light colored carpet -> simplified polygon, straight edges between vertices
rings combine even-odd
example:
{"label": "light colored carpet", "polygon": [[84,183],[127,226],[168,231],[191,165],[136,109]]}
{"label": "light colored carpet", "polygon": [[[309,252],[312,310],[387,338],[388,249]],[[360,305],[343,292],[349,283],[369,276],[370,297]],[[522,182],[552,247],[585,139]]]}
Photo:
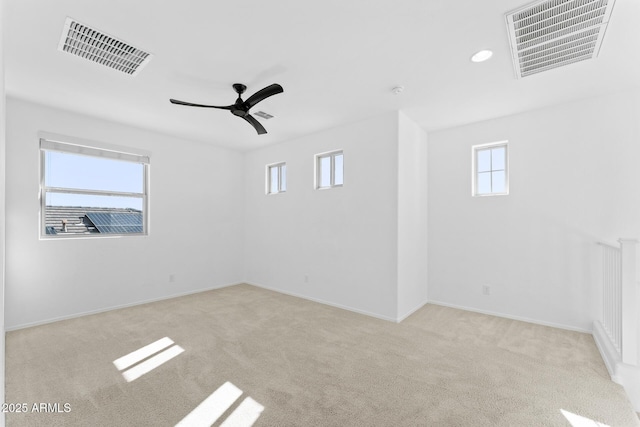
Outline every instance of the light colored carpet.
{"label": "light colored carpet", "polygon": [[[7,413],[7,426],[174,426],[228,381],[244,393],[213,424],[232,423],[248,396],[264,408],[253,426],[571,426],[563,412],[612,426],[639,426],[638,419],[621,387],[611,382],[590,335],[431,305],[427,305],[399,325],[246,285],[232,287],[11,332],[6,339],[6,402],[16,403],[48,403],[71,404],[69,413]],[[112,362],[166,336],[185,351],[134,381],[127,382]]]}

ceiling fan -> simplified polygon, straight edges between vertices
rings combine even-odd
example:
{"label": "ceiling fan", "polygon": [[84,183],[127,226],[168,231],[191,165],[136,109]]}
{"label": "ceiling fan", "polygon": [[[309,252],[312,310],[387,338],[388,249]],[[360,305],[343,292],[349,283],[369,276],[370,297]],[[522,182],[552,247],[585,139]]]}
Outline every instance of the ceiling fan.
{"label": "ceiling fan", "polygon": [[284,92],[283,88],[278,84],[272,84],[262,89],[243,101],[241,96],[247,88],[245,84],[236,83],[232,85],[234,89],[238,94],[238,97],[234,104],[226,106],[221,106],[205,105],[186,102],[173,99],[169,99],[171,103],[180,105],[220,109],[228,110],[234,115],[242,118],[254,127],[258,134],[267,134],[266,130],[254,117],[249,114],[249,110],[259,102],[269,97]]}

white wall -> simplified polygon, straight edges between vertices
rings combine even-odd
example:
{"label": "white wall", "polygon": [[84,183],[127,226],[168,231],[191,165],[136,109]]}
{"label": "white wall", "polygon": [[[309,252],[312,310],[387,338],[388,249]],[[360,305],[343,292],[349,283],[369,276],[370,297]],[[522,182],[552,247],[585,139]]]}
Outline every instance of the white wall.
{"label": "white wall", "polygon": [[397,282],[398,290],[398,301],[397,316],[400,321],[424,305],[427,301],[427,283],[428,279],[427,266],[428,261],[427,252],[427,202],[428,198],[427,177],[427,135],[425,131],[403,113],[399,111],[398,144],[398,276]]}
{"label": "white wall", "polygon": [[[242,154],[12,99],[8,101],[6,218],[7,222],[6,327],[12,328],[244,281],[391,320],[403,319],[427,299],[434,302],[581,330],[590,330],[599,300],[593,262],[598,251],[594,241],[640,236],[640,198],[638,194],[640,146],[640,95],[631,91],[430,133],[426,155],[426,134],[402,113],[393,113]],[[41,241],[38,237],[38,130],[151,150],[151,236],[140,238]],[[502,140],[510,140],[510,196],[471,198],[471,145]],[[341,189],[314,190],[314,154],[343,148],[345,157],[345,185]],[[265,196],[265,165],[282,161],[288,162],[288,192]],[[482,296],[482,284],[491,286],[491,296]],[[177,282],[169,283],[168,274],[174,274]]]}
{"label": "white wall", "polygon": [[[319,133],[247,153],[245,165],[246,189],[245,265],[246,279],[249,283],[355,310],[391,320],[397,320],[397,264],[398,114],[394,112],[383,116]],[[326,190],[314,190],[314,154],[336,149],[344,149],[344,187]],[[288,188],[286,193],[265,196],[265,165],[281,161],[287,162]]]}
{"label": "white wall", "polygon": [[[599,297],[592,263],[598,239],[615,242],[618,237],[640,237],[640,166],[640,148],[638,126],[638,95],[633,92],[586,100],[446,130],[429,133],[429,191],[429,300],[457,306],[582,330],[590,330]],[[471,145],[509,139],[510,195],[496,197],[471,197]],[[491,296],[482,296],[481,285],[491,285]]]}
{"label": "white wall", "polygon": [[[243,178],[243,154],[96,119],[9,98],[7,105],[7,156],[10,160],[7,166],[6,213],[7,217],[6,328],[13,328],[110,308],[236,283],[242,281]],[[137,237],[61,240],[39,240],[38,218],[39,164],[38,131],[44,131],[118,145],[135,147],[151,151],[150,206],[150,236]],[[169,274],[175,274],[175,283],[169,283]]]}

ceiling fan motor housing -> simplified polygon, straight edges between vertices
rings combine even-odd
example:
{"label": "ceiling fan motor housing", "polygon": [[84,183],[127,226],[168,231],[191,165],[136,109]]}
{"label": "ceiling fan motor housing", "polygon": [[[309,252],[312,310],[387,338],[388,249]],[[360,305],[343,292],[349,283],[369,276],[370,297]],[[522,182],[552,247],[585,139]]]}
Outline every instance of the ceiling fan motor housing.
{"label": "ceiling fan motor housing", "polygon": [[[238,105],[240,103],[236,103],[236,105],[230,110],[232,114],[236,116],[243,117],[247,115],[248,113],[248,111],[243,109],[242,106]],[[242,102],[241,99],[240,102]]]}

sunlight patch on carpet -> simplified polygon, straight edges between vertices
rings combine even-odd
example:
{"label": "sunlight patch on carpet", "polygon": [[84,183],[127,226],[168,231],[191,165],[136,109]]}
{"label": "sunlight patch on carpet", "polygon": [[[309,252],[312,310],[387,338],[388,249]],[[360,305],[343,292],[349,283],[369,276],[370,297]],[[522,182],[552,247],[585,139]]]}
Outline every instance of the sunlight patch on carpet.
{"label": "sunlight patch on carpet", "polygon": [[118,370],[123,370],[164,349],[175,343],[170,338],[166,337],[161,339],[128,354],[112,362]]}
{"label": "sunlight patch on carpet", "polygon": [[184,349],[178,345],[170,346],[175,343],[169,337],[165,337],[126,355],[112,362],[120,372],[125,369],[131,368],[121,373],[128,383],[136,379],[158,367],[182,353]]}
{"label": "sunlight patch on carpet", "polygon": [[[192,411],[179,422],[175,427],[208,427],[215,423],[242,395],[243,391],[230,382],[227,381],[203,401]],[[260,416],[264,409],[264,407],[250,397],[246,397],[240,404],[223,422],[219,427],[251,427]]]}
{"label": "sunlight patch on carpet", "polygon": [[251,427],[260,416],[264,409],[264,406],[263,406],[250,397],[247,397],[226,420],[222,423],[220,427]]}
{"label": "sunlight patch on carpet", "polygon": [[610,427],[609,425],[595,421],[591,419],[581,416],[565,410],[561,408],[561,412],[569,422],[572,427]]}

